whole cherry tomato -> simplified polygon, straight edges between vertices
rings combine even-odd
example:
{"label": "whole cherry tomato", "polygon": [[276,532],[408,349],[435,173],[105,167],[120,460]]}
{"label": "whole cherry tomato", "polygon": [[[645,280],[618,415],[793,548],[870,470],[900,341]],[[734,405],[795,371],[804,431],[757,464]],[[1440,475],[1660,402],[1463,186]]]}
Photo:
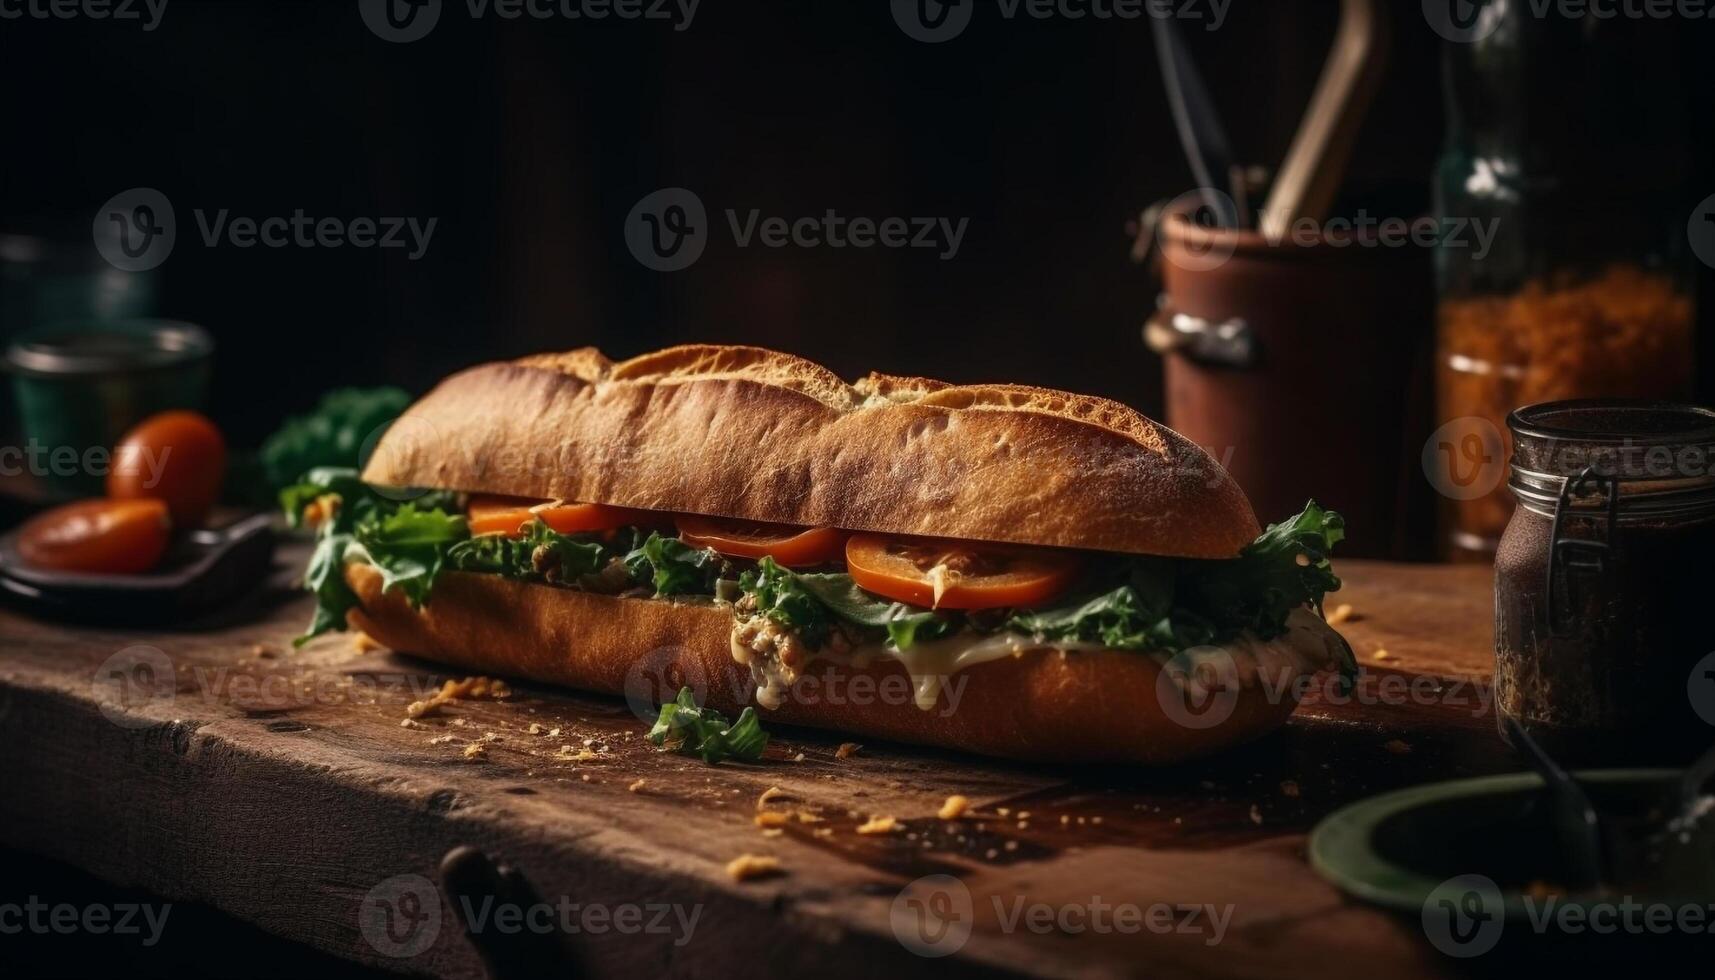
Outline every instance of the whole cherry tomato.
{"label": "whole cherry tomato", "polygon": [[151,416],[126,433],[115,451],[107,483],[108,496],[115,499],[155,498],[166,502],[175,525],[189,528],[202,524],[219,497],[226,469],[226,445],[217,427],[198,412],[170,411]]}

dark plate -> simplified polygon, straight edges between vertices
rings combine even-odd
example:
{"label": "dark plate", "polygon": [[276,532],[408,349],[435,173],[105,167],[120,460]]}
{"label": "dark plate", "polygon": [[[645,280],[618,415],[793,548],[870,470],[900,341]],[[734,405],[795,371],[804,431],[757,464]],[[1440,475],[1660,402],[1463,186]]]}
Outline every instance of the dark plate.
{"label": "dark plate", "polygon": [[107,625],[182,625],[184,621],[234,601],[260,582],[271,567],[275,544],[271,514],[255,514],[218,530],[198,530],[176,536],[158,570],[139,575],[101,575],[40,570],[27,567],[18,554],[15,530],[0,538],[0,588],[37,614]]}

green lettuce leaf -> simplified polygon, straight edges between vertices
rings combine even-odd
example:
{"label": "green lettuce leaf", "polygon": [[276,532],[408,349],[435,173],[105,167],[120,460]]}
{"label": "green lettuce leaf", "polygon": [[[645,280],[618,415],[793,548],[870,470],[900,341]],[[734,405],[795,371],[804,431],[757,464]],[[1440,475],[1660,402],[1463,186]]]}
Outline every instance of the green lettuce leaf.
{"label": "green lettuce leaf", "polygon": [[828,605],[806,587],[803,576],[794,575],[767,556],[758,561],[757,567],[742,574],[739,581],[741,591],[754,597],[758,612],[779,625],[793,631],[812,649],[817,649],[826,640],[834,615]]}
{"label": "green lettuce leaf", "polygon": [[384,592],[400,587],[413,607],[419,607],[426,601],[436,579],[444,567],[449,549],[469,536],[465,518],[439,509],[425,510],[412,501],[384,511],[377,509],[358,522],[354,534],[355,541],[363,550],[363,556],[382,573]]}
{"label": "green lettuce leaf", "polygon": [[319,537],[305,575],[305,587],[315,595],[317,603],[312,622],[306,632],[294,640],[294,647],[300,646],[317,636],[333,630],[343,630],[346,625],[346,613],[359,602],[343,578],[344,555],[354,542],[350,533],[326,533]]}
{"label": "green lettuce leaf", "polygon": [[453,511],[454,495],[440,492],[413,495],[405,501],[378,493],[360,481],[354,469],[323,466],[309,471],[297,482],[280,490],[279,499],[292,526],[303,526],[306,508],[322,498],[337,498],[335,505],[316,528],[317,540],[305,578],[305,587],[316,596],[317,606],[309,629],[294,641],[297,646],[327,631],[345,629],[345,614],[357,604],[357,598],[346,583],[342,569],[349,560],[365,561],[382,573],[384,590],[401,589],[414,607],[425,603],[452,547],[469,537],[465,519]]}
{"label": "green lettuce leaf", "polygon": [[[1312,502],[1295,518],[1271,526],[1234,560],[1127,559],[1105,584],[1083,591],[1051,608],[1015,612],[1007,621],[1008,628],[1042,638],[1096,642],[1115,648],[1175,652],[1195,646],[1225,642],[1247,631],[1266,641],[1284,634],[1289,613],[1305,605],[1320,609],[1323,596],[1341,585],[1328,562],[1333,546],[1344,537],[1344,520]],[[1124,579],[1114,586],[1113,577]]]}
{"label": "green lettuce leaf", "polygon": [[949,636],[963,627],[965,621],[958,614],[932,611],[878,597],[859,588],[847,573],[793,573],[765,556],[755,569],[740,578],[740,589],[755,596],[759,612],[780,625],[793,630],[812,649],[820,648],[835,621],[843,622],[857,635],[887,636],[901,651],[915,644]]}
{"label": "green lettuce leaf", "polygon": [[451,549],[447,559],[459,570],[500,574],[510,578],[571,583],[602,571],[610,559],[622,553],[593,535],[568,535],[557,533],[538,517],[518,539],[496,534],[479,535],[457,543]]}
{"label": "green lettuce leaf", "polygon": [[1333,547],[1346,536],[1343,517],[1310,501],[1298,516],[1271,526],[1235,559],[1226,561],[1190,561],[1184,563],[1184,590],[1187,606],[1219,614],[1217,621],[1223,630],[1248,630],[1264,640],[1284,634],[1286,617],[1295,609],[1309,604],[1320,612],[1325,594],[1340,589],[1341,582],[1332,570],[1330,559]]}
{"label": "green lettuce leaf", "polygon": [[667,750],[701,757],[705,763],[716,764],[728,758],[749,762],[759,761],[770,737],[763,730],[753,707],[744,708],[736,723],[731,723],[717,711],[697,706],[691,687],[683,687],[674,701],[663,704],[656,722],[648,734],[650,742]]}
{"label": "green lettuce leaf", "polygon": [[645,541],[626,555],[624,561],[636,581],[653,586],[656,596],[688,595],[714,595],[716,583],[727,571],[727,563],[713,550],[695,548],[674,537],[665,537],[657,532],[651,532]]}

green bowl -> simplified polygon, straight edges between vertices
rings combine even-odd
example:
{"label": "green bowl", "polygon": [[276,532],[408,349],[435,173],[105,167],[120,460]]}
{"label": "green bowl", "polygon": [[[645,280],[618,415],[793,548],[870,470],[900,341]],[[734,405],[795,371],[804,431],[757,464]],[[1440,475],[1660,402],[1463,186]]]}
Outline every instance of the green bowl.
{"label": "green bowl", "polygon": [[[1504,900],[1509,918],[1524,914],[1527,894],[1537,882],[1552,886],[1563,861],[1547,819],[1543,779],[1532,772],[1429,784],[1389,793],[1352,804],[1328,816],[1314,829],[1309,842],[1309,861],[1318,873],[1344,891],[1364,901],[1401,912],[1418,913],[1450,879],[1477,874],[1493,882]],[[1682,774],[1674,769],[1594,770],[1577,774],[1599,814],[1623,827],[1645,828],[1673,810]],[[1664,901],[1708,901],[1715,896],[1715,867],[1654,869],[1631,888]],[[1615,856],[1641,876],[1641,843]],[[1604,897],[1567,896],[1562,901],[1587,905],[1602,904]]]}
{"label": "green bowl", "polygon": [[1542,778],[1528,772],[1419,786],[1361,801],[1331,814],[1313,830],[1307,851],[1317,873],[1357,899],[1413,917],[1429,945],[1482,974],[1515,978],[1526,970],[1541,972],[1547,963],[1591,970],[1596,963],[1631,970],[1641,956],[1668,949],[1706,954],[1715,943],[1715,813],[1705,813],[1682,833],[1662,833],[1666,818],[1678,815],[1681,774],[1675,770],[1594,770],[1576,774],[1603,822],[1604,858],[1612,886],[1568,894],[1556,881],[1568,864],[1552,825]]}
{"label": "green bowl", "polygon": [[146,417],[170,409],[203,409],[209,382],[213,345],[207,333],[195,325],[175,321],[139,319],[95,322],[70,322],[41,327],[20,335],[8,345],[5,359],[20,417],[21,459],[14,461],[47,496],[60,499],[101,494],[111,448],[127,430]]}

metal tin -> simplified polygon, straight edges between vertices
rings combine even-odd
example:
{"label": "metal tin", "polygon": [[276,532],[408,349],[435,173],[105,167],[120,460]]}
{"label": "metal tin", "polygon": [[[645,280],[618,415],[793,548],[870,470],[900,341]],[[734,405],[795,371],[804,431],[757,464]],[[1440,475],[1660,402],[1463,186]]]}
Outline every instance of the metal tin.
{"label": "metal tin", "polygon": [[105,478],[109,450],[128,428],[150,415],[169,409],[202,409],[208,384],[214,343],[202,328],[182,321],[142,320],[58,324],[27,332],[8,345],[5,361],[19,409],[23,439],[17,463],[48,496],[62,498],[100,493]]}

